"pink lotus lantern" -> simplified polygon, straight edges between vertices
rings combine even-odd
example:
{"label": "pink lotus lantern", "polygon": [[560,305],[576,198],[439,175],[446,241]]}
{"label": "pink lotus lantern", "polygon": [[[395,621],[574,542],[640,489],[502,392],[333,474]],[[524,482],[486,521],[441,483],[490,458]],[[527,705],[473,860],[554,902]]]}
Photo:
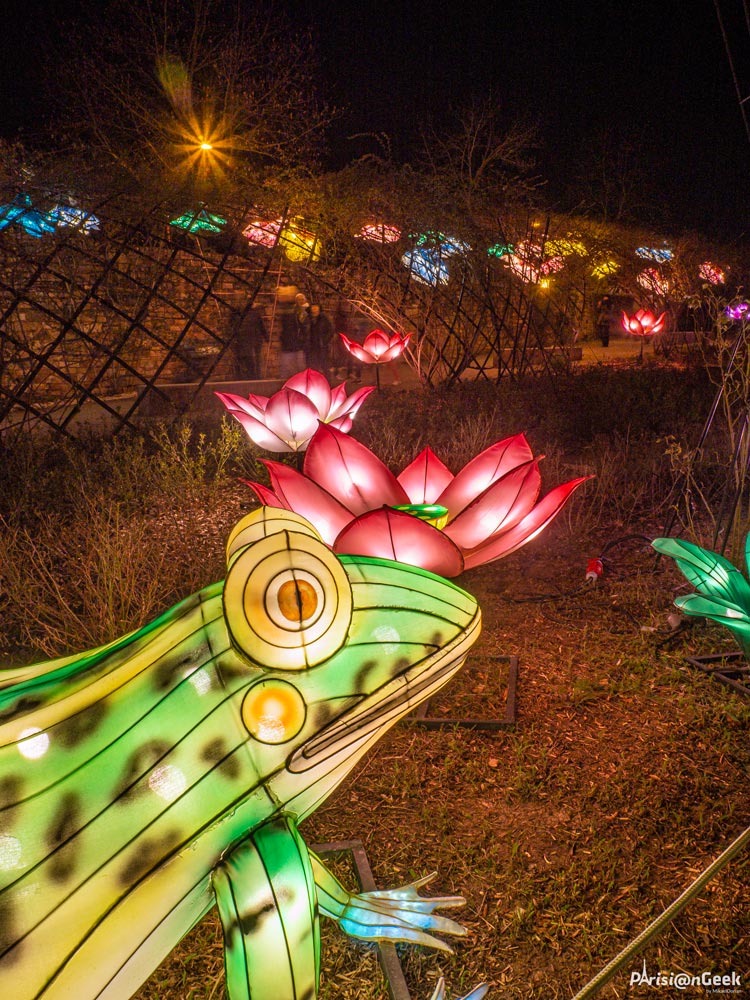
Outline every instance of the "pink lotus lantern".
{"label": "pink lotus lantern", "polygon": [[267,247],[274,247],[278,240],[283,220],[280,218],[273,220],[255,220],[249,223],[242,233],[250,242]]}
{"label": "pink lotus lantern", "polygon": [[623,312],[622,326],[628,333],[641,338],[641,351],[640,356],[642,359],[645,338],[663,332],[666,317],[666,313],[662,312],[658,320],[650,310],[639,309],[636,313],[631,316]]}
{"label": "pink lotus lantern", "polygon": [[330,425],[321,425],[310,442],[301,473],[282,463],[266,460],[272,488],[253,482],[249,483],[263,504],[290,509],[309,519],[336,553],[376,556],[416,565],[447,577],[456,577],[461,571],[504,557],[532,540],[550,523],[575,489],[589,477],[580,477],[555,488],[537,503],[541,482],[538,465],[523,434],[499,441],[478,455],[455,476],[428,447],[396,477],[368,448]]}
{"label": "pink lotus lantern", "polygon": [[357,236],[373,242],[388,243],[397,242],[401,236],[401,231],[398,227],[381,223],[369,223],[362,226]]}
{"label": "pink lotus lantern", "polygon": [[699,278],[703,281],[713,285],[720,285],[725,283],[726,277],[723,269],[709,261],[701,263],[698,269]]}
{"label": "pink lotus lantern", "polygon": [[363,387],[347,397],[345,382],[332,389],[323,375],[315,370],[308,369],[289,378],[278,392],[269,397],[252,394],[247,398],[231,393],[217,392],[216,394],[229,411],[241,424],[252,441],[260,447],[276,453],[304,451],[320,424],[329,424],[344,435],[351,430],[353,419],[367,396],[374,391],[374,387]]}
{"label": "pink lotus lantern", "polygon": [[361,344],[349,339],[345,334],[339,334],[347,350],[358,360],[363,363],[376,365],[377,385],[380,389],[380,382],[379,365],[395,360],[401,356],[409,342],[411,334],[389,334],[382,330],[376,329],[369,333]]}
{"label": "pink lotus lantern", "polygon": [[665,276],[656,268],[648,268],[638,273],[636,277],[637,283],[643,288],[654,295],[665,296],[669,294],[671,286],[669,279]]}
{"label": "pink lotus lantern", "polygon": [[516,254],[511,253],[503,256],[503,263],[510,268],[512,273],[526,283],[534,283],[538,282],[540,275],[540,270],[538,266],[530,261]]}

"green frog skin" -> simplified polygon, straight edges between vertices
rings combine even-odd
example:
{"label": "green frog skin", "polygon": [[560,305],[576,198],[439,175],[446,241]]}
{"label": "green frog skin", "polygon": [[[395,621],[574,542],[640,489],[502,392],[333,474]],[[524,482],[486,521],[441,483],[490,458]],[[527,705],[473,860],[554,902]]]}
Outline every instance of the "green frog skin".
{"label": "green frog skin", "polygon": [[351,895],[306,847],[296,826],[324,800],[384,731],[443,685],[460,668],[481,627],[476,601],[450,582],[425,571],[384,560],[333,555],[306,520],[285,511],[264,507],[240,521],[229,538],[227,579],[193,595],[139,631],[91,652],[0,672],[0,997],[22,1000],[127,1000],[171,950],[215,904],[224,930],[227,992],[230,1000],[315,1000],[319,974],[319,912],[336,920],[346,933],[364,940],[400,940],[450,949],[431,932],[461,935],[463,928],[434,911],[462,904],[460,897],[422,898],[419,883],[397,890]]}

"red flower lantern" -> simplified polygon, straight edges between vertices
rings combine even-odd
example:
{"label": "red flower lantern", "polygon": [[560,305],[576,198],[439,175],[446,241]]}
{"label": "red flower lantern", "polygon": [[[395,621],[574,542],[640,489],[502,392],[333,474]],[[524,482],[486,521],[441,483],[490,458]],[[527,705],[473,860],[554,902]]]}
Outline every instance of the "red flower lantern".
{"label": "red flower lantern", "polygon": [[640,356],[642,359],[645,338],[655,335],[663,331],[667,314],[663,311],[658,318],[649,310],[640,309],[631,316],[623,312],[622,324],[625,331],[641,339],[641,351]]}
{"label": "red flower lantern", "polygon": [[271,479],[271,488],[256,482],[248,482],[263,504],[292,510],[309,520],[335,552],[387,558],[419,566],[447,577],[457,576],[464,570],[507,556],[536,537],[555,517],[574,490],[590,477],[583,476],[556,487],[539,501],[541,478],[536,460],[523,434],[499,441],[474,458],[455,476],[428,447],[397,477],[363,445],[330,425],[321,424],[309,444],[302,473],[276,461],[264,460]]}
{"label": "red flower lantern", "polygon": [[[402,355],[410,339],[411,334],[389,334],[377,328],[367,335],[362,344],[352,340],[343,334],[339,334],[347,350],[358,360],[362,363],[379,365],[395,360]],[[379,366],[376,370],[378,388],[380,387]]]}

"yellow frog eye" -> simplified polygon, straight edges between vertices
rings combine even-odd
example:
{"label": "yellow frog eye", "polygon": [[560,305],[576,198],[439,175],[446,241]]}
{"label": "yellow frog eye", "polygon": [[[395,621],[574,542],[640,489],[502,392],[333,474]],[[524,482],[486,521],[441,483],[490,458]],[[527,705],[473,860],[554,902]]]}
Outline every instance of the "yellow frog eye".
{"label": "yellow frog eye", "polygon": [[258,682],[249,690],[242,704],[242,719],[247,729],[254,738],[261,742],[275,745],[287,742],[299,733],[305,721],[306,713],[305,702],[297,689],[287,682],[276,679]]}
{"label": "yellow frog eye", "polygon": [[304,669],[321,662],[337,651],[345,642],[351,620],[352,608],[351,586],[341,563],[319,539],[305,533],[281,530],[234,553],[224,586],[224,607],[226,620],[234,645],[249,658],[264,666],[290,670]]}

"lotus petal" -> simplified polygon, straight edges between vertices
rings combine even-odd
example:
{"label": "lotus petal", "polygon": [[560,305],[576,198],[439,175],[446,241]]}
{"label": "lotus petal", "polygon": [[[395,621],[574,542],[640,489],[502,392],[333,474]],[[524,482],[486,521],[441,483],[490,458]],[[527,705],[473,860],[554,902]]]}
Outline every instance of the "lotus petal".
{"label": "lotus petal", "polygon": [[364,363],[371,363],[372,361],[370,356],[363,348],[360,344],[355,341],[351,340],[343,334],[339,334],[340,337],[346,349],[358,360]]}
{"label": "lotus petal", "polygon": [[346,383],[344,381],[331,390],[331,402],[326,422],[330,422],[330,420],[340,415],[347,403],[353,397],[347,397],[346,388]]}
{"label": "lotus petal", "polygon": [[468,504],[486,490],[489,486],[515,467],[528,463],[534,457],[524,435],[519,434],[497,442],[479,454],[463,468],[435,501],[448,509],[450,521],[454,519]]}
{"label": "lotus petal", "polygon": [[453,475],[447,467],[435,454],[430,447],[426,447],[401,473],[398,477],[398,481],[407,493],[411,504],[435,503],[438,497],[454,479]]}
{"label": "lotus petal", "polygon": [[[257,397],[252,395],[247,399],[236,394],[217,391],[215,394],[232,414],[236,416],[241,413],[244,413],[263,423],[265,410],[268,400],[264,397]],[[262,405],[258,405],[258,400],[262,400]]]}
{"label": "lotus petal", "polygon": [[310,521],[318,531],[326,544],[331,545],[342,530],[352,520],[353,514],[323,488],[287,465],[266,459],[264,463],[268,469],[274,491],[280,502],[278,505],[302,515]]}
{"label": "lotus petal", "polygon": [[[325,422],[331,424],[335,421],[335,418],[346,415],[351,419],[355,417],[363,403],[371,393],[375,391],[375,386],[366,386],[357,390],[347,398],[344,391],[344,400],[342,404],[334,407],[333,403]],[[345,382],[338,388],[345,389]]]}
{"label": "lotus petal", "polygon": [[421,520],[408,514],[384,507],[378,510],[373,510],[357,518],[338,535],[332,548],[338,554],[352,554],[391,559],[426,569],[445,577],[459,576],[463,568],[463,558],[459,549],[442,532]]}
{"label": "lotus petal", "polygon": [[280,497],[272,490],[262,484],[250,480],[242,479],[241,481],[251,488],[256,494],[262,505],[277,508],[286,508]]}
{"label": "lotus petal", "polygon": [[355,357],[363,363],[374,364],[384,363],[394,360],[402,354],[408,343],[411,335],[389,334],[382,330],[376,329],[368,334],[361,345],[351,340],[343,334],[339,334],[347,350]]}
{"label": "lotus petal", "polygon": [[541,477],[536,459],[510,471],[496,481],[465,508],[444,530],[463,551],[472,550],[499,533],[508,531],[521,521],[532,509],[538,497],[541,486]]}
{"label": "lotus petal", "polygon": [[532,540],[554,519],[574,490],[592,476],[584,476],[561,485],[551,491],[519,522],[512,528],[488,539],[485,543],[480,545],[469,553],[464,553],[465,568],[469,569],[505,556],[516,550]]}
{"label": "lotus petal", "polygon": [[251,404],[257,407],[263,414],[267,408],[270,397],[249,393],[247,401]]}
{"label": "lotus petal", "polygon": [[314,403],[304,395],[292,389],[282,389],[271,397],[265,412],[265,418],[268,428],[288,444],[285,450],[296,451],[303,450],[318,427],[319,414]]}
{"label": "lotus petal", "polygon": [[367,334],[363,343],[363,348],[371,355],[371,359],[377,362],[393,346],[393,340],[391,336],[381,329],[376,329]]}
{"label": "lotus petal", "polygon": [[380,460],[363,445],[329,425],[321,424],[310,442],[304,462],[304,472],[307,477],[320,485],[356,516],[383,505],[397,505],[410,503],[406,493],[394,476]]}
{"label": "lotus petal", "polygon": [[261,448],[277,453],[291,451],[288,442],[277,435],[262,421],[255,418],[245,412],[234,411],[233,415],[241,424],[252,441]]}
{"label": "lotus petal", "polygon": [[343,416],[327,422],[327,425],[336,429],[344,433],[349,433],[353,425],[352,419],[347,415],[343,415]]}
{"label": "lotus petal", "polygon": [[286,381],[283,388],[290,389],[299,392],[311,400],[317,409],[319,419],[326,420],[331,408],[332,396],[330,385],[323,374],[313,369],[308,368],[296,374]]}
{"label": "lotus petal", "polygon": [[403,352],[406,346],[406,340],[393,345],[386,351],[378,357],[377,361],[380,363],[386,363],[397,359]]}
{"label": "lotus petal", "polygon": [[364,340],[363,349],[371,355],[371,360],[375,363],[384,363],[394,360],[402,354],[408,343],[411,335],[387,334],[384,330],[376,329],[367,335]]}

